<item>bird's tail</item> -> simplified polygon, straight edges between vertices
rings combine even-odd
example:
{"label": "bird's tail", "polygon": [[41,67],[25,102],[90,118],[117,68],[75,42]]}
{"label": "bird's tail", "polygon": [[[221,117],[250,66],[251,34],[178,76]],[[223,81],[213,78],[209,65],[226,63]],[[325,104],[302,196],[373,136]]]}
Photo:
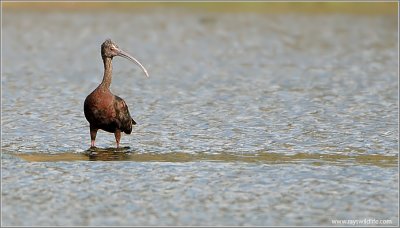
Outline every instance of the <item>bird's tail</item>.
{"label": "bird's tail", "polygon": [[135,125],[137,124],[133,119],[132,117],[132,124]]}

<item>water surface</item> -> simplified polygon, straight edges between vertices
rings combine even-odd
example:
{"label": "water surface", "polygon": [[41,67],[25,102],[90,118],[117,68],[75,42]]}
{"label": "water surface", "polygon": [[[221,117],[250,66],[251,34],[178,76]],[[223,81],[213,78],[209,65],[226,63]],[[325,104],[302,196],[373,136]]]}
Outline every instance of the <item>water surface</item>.
{"label": "water surface", "polygon": [[[332,225],[331,219],[390,219],[398,225],[398,71],[397,20],[390,16],[278,14],[185,12],[171,9],[136,12],[70,12],[6,11],[3,16],[2,85],[2,225],[299,225]],[[116,150],[113,134],[99,132],[96,142],[99,149],[90,150],[89,127],[83,113],[83,100],[101,82],[102,72],[100,45],[106,38],[111,38],[121,47],[139,59],[149,71],[151,77],[146,79],[140,69],[125,59],[115,57],[111,91],[125,99],[136,122],[132,135],[122,135],[122,149]]]}

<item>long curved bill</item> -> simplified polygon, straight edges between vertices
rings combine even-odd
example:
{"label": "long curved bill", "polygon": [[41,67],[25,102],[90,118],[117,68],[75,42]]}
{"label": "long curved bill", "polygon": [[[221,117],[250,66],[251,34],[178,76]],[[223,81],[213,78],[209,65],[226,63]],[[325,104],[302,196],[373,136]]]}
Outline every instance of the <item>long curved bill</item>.
{"label": "long curved bill", "polygon": [[136,59],[124,51],[120,49],[118,49],[118,56],[120,56],[130,60],[137,64],[143,71],[148,78],[149,76],[149,75],[147,71],[143,65]]}

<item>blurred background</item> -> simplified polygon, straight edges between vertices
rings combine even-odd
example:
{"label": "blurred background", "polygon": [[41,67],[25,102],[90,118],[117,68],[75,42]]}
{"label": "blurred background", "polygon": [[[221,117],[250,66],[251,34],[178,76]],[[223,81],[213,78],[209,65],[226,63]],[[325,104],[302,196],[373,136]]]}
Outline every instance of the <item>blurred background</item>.
{"label": "blurred background", "polygon": [[254,12],[277,13],[301,12],[302,13],[339,13],[362,14],[396,14],[397,10],[397,6],[396,2],[378,2],[374,3],[368,2],[309,2],[227,2],[168,2],[120,2],[63,2],[47,3],[34,2],[6,2],[2,4],[5,9],[48,9],[71,10],[97,10],[114,9],[123,10],[164,8],[175,8],[201,10],[206,10],[224,12]]}

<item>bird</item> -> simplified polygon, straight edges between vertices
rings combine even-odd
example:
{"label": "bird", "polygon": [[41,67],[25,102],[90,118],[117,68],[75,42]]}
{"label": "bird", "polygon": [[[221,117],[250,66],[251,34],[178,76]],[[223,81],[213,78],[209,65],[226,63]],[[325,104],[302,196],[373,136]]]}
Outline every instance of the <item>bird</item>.
{"label": "bird", "polygon": [[110,87],[112,79],[112,63],[113,57],[119,56],[132,61],[138,65],[143,71],[148,78],[149,75],[146,69],[139,61],[123,50],[118,47],[111,39],[106,39],[101,46],[101,54],[104,66],[104,73],[102,81],[86,98],[84,102],[84,113],[85,117],[89,123],[90,127],[91,148],[95,148],[95,141],[98,130],[103,130],[114,134],[117,146],[119,148],[121,136],[121,133],[131,134],[132,130],[132,125],[136,125],[136,123],[131,116],[126,102],[120,97],[115,95],[110,91]]}

